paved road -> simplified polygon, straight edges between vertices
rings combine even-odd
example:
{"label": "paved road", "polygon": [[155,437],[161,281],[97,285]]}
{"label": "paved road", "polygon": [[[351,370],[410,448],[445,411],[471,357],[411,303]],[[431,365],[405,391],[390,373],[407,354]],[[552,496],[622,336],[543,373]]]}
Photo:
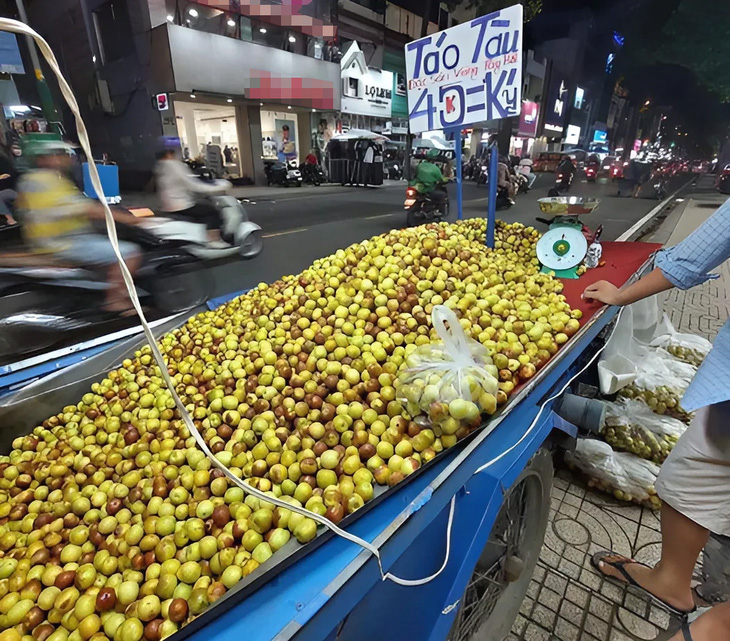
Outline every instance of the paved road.
{"label": "paved road", "polygon": [[[254,199],[246,205],[249,216],[263,228],[265,236],[265,245],[262,254],[252,261],[224,263],[209,270],[212,295],[216,296],[254,286],[260,282],[270,282],[286,274],[299,272],[318,258],[348,245],[405,224],[403,205],[405,183],[377,188],[321,188],[281,189],[281,194]],[[603,239],[613,240],[657,205],[653,199],[616,198],[616,184],[611,182],[589,183],[576,179],[570,195],[598,197],[602,202],[595,212],[584,217],[586,224],[593,228],[600,224],[604,226]],[[539,213],[536,200],[545,196],[552,179],[551,175],[543,174],[538,177],[532,192],[517,196],[516,205],[507,211],[498,211],[498,218],[532,224]],[[464,218],[485,216],[487,204],[486,188],[469,181],[464,186]],[[452,217],[456,216],[454,185],[451,187]],[[676,187],[689,178],[676,179]]]}

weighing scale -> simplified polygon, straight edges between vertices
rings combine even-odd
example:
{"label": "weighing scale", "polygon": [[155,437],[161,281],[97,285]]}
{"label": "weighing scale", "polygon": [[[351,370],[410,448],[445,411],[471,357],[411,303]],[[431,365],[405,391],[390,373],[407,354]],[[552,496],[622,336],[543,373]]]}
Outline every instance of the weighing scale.
{"label": "weighing scale", "polygon": [[588,242],[583,232],[583,224],[578,220],[578,216],[592,212],[599,205],[599,200],[594,198],[572,197],[549,197],[538,200],[540,210],[549,220],[542,221],[549,224],[549,229],[540,239],[537,244],[537,256],[541,264],[543,273],[553,272],[559,278],[578,279],[577,270],[587,253]]}

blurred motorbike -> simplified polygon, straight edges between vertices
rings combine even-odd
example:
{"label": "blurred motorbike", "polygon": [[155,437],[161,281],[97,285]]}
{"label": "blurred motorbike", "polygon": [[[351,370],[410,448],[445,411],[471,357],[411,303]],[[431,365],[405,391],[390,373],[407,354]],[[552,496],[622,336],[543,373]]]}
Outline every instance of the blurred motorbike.
{"label": "blurred motorbike", "polygon": [[[408,226],[413,226],[429,222],[439,222],[449,214],[449,201],[447,192],[445,186],[438,188],[433,192],[425,193],[420,192],[415,186],[409,186],[406,190],[406,198],[404,203],[404,207],[407,213],[407,217],[406,221]],[[438,192],[439,195],[445,195],[445,199],[440,199],[434,196],[434,192]]]}
{"label": "blurred motorbike", "polygon": [[303,182],[309,184],[316,186],[318,186],[327,181],[326,175],[323,169],[319,164],[307,163],[302,163],[299,168]]}

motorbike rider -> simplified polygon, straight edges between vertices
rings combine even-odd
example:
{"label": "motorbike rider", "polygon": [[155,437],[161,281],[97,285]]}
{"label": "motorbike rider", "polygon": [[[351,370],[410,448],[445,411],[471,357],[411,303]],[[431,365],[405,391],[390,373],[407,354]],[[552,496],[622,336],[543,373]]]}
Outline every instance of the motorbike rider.
{"label": "motorbike rider", "polygon": [[571,156],[567,155],[566,154],[557,169],[557,174],[569,174],[569,180],[571,183],[576,171],[576,167]]}
{"label": "motorbike rider", "polygon": [[515,186],[512,180],[509,166],[509,162],[507,158],[503,156],[500,156],[497,167],[497,182],[498,188],[506,191],[507,198],[511,205],[515,204],[513,198],[516,192]]}
{"label": "motorbike rider", "polygon": [[433,162],[439,155],[439,151],[434,148],[430,148],[426,155],[426,159],[419,163],[416,169],[416,173],[414,185],[419,193],[429,196],[434,203],[438,205],[440,211],[445,214],[445,205],[448,198],[448,194],[444,186],[446,181],[440,168]]}
{"label": "motorbike rider", "polygon": [[220,180],[205,182],[191,174],[185,163],[180,160],[179,153],[181,148],[180,139],[172,137],[163,137],[160,141],[160,150],[157,155],[158,159],[155,169],[156,184],[161,211],[173,217],[207,225],[208,247],[215,249],[227,248],[231,246],[221,239],[222,218],[217,208],[206,202],[196,202],[196,196],[224,194],[232,186],[228,181]]}
{"label": "motorbike rider", "polygon": [[528,182],[527,188],[528,192],[531,189],[533,184],[536,179],[536,175],[533,169],[533,161],[528,155],[520,159],[517,171],[526,178]]}
{"label": "motorbike rider", "polygon": [[[32,168],[24,173],[18,184],[17,204],[22,233],[33,252],[42,254],[57,263],[105,269],[108,285],[103,310],[129,316],[134,313],[111,242],[105,235],[94,233],[91,220],[104,220],[104,209],[99,202],[86,198],[68,177],[71,169],[71,147],[60,140],[28,140],[22,152]],[[130,271],[133,275],[141,263],[141,254],[137,245],[119,240],[119,249]],[[136,224],[137,218],[125,212],[113,211],[117,223]]]}

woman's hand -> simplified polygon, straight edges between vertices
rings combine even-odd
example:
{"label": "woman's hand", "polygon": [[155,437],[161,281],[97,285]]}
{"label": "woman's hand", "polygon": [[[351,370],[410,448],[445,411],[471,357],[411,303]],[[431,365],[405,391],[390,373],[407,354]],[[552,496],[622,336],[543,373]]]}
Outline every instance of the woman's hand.
{"label": "woman's hand", "polygon": [[615,285],[606,281],[599,281],[586,288],[583,294],[583,298],[588,301],[597,301],[609,305],[623,305],[624,303],[622,299],[621,292]]}

